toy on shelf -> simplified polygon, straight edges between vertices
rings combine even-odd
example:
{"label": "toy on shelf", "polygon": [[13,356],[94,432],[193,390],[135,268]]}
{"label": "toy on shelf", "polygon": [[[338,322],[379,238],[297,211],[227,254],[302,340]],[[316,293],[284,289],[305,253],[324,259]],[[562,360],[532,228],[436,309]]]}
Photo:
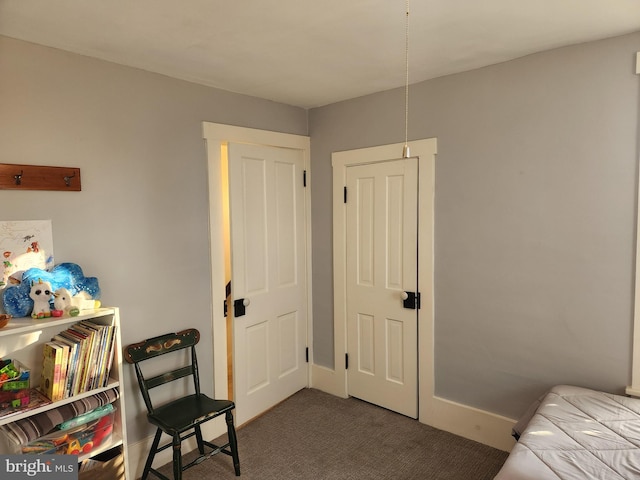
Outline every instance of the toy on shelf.
{"label": "toy on shelf", "polygon": [[41,278],[36,282],[32,282],[30,288],[29,296],[33,301],[34,305],[31,314],[32,318],[47,318],[51,316],[50,300],[53,294],[50,282],[43,282]]}
{"label": "toy on shelf", "polygon": [[0,369],[0,385],[7,381],[12,380],[20,376],[20,372],[12,362],[8,361],[6,362],[2,362],[2,366]]}
{"label": "toy on shelf", "polygon": [[100,446],[103,442],[113,431],[113,416],[104,416],[93,425],[89,431],[74,438],[69,444],[66,453],[72,455],[78,455],[82,453],[88,453],[96,447]]}
{"label": "toy on shelf", "polygon": [[8,360],[0,360],[0,410],[20,408],[29,404],[30,400],[30,370],[19,362]]}
{"label": "toy on shelf", "polygon": [[78,455],[85,454],[90,452],[101,445],[108,440],[113,431],[114,414],[112,409],[110,413],[104,415],[98,419],[92,421],[67,430],[61,430],[57,429],[50,433],[38,439],[27,444],[18,446],[20,453],[27,454],[55,454]]}
{"label": "toy on shelf", "polygon": [[[82,308],[92,309],[96,308],[96,302],[100,297],[100,289],[97,278],[85,276],[82,270],[78,265],[71,263],[61,263],[53,267],[50,271],[42,270],[38,268],[31,268],[25,271],[19,284],[10,285],[3,289],[2,301],[5,313],[17,317],[26,317],[32,313],[39,316],[41,309],[43,314],[48,311],[51,316],[51,299],[54,291],[65,288],[69,293],[72,306],[67,310],[56,309],[54,315],[60,316],[64,313],[71,314],[72,308],[76,308],[78,313]],[[43,301],[37,305],[35,299],[31,295],[31,285],[41,282],[48,284],[49,295],[46,307],[43,299],[38,298],[38,302]],[[81,306],[73,305],[74,301]]]}
{"label": "toy on shelf", "polygon": [[89,294],[83,291],[73,296],[67,288],[59,288],[54,293],[54,305],[55,311],[59,311],[70,314],[72,317],[74,311],[97,309],[101,303],[91,298]]}

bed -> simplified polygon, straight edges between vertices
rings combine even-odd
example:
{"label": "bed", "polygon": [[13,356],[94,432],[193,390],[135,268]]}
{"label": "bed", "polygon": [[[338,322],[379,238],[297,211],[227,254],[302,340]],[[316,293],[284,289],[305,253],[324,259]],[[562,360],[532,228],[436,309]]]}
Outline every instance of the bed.
{"label": "bed", "polygon": [[590,479],[607,480],[623,480],[640,479],[640,399],[606,393],[574,386],[561,385],[553,388],[533,406],[514,428],[514,435],[518,440],[495,480],[586,480]]}

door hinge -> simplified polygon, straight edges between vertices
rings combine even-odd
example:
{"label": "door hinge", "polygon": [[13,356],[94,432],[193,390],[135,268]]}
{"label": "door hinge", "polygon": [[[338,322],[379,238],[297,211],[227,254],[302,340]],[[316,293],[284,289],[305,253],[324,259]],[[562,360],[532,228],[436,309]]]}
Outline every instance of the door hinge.
{"label": "door hinge", "polygon": [[406,297],[403,301],[403,307],[407,309],[421,309],[421,296],[420,292],[404,292]]}
{"label": "door hinge", "polygon": [[346,205],[347,201],[347,188],[348,187],[344,186],[344,202]]}
{"label": "door hinge", "polygon": [[303,172],[303,187],[306,187],[307,185],[307,172],[305,169]]}
{"label": "door hinge", "polygon": [[305,357],[306,363],[309,363],[309,349],[307,346],[305,349]]}
{"label": "door hinge", "polygon": [[345,353],[345,369],[348,370],[349,366],[349,357],[348,353]]}

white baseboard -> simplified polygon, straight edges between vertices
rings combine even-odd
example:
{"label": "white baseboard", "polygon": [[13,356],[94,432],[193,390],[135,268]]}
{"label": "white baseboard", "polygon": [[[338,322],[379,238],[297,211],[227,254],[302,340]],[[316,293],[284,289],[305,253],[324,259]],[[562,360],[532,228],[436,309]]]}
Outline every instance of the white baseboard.
{"label": "white baseboard", "polygon": [[[420,415],[421,422],[439,429],[509,452],[514,445],[515,441],[511,435],[511,430],[517,421],[496,414],[434,396],[429,400],[420,403],[424,411]],[[311,364],[311,387],[342,398],[348,398],[344,376],[332,369]]]}
{"label": "white baseboard", "polygon": [[511,435],[511,431],[517,420],[515,420],[489,412],[434,396],[431,403],[431,411],[427,416],[427,421],[422,422],[437,428],[484,444],[504,451],[509,452],[515,443],[514,439]]}
{"label": "white baseboard", "polygon": [[[153,441],[154,436],[152,435],[138,442],[128,445],[127,455],[129,478],[133,480],[141,477],[147,457]],[[203,438],[209,440],[216,438],[227,432],[224,415],[202,425]],[[169,448],[156,455],[153,465],[156,468],[172,461],[172,449]],[[197,448],[195,437],[191,437],[182,444],[182,453],[185,454]],[[162,441],[166,442],[170,440],[168,436],[164,435]]]}
{"label": "white baseboard", "polygon": [[640,389],[637,385],[632,385],[627,387],[625,391],[626,395],[636,397],[640,397]]}

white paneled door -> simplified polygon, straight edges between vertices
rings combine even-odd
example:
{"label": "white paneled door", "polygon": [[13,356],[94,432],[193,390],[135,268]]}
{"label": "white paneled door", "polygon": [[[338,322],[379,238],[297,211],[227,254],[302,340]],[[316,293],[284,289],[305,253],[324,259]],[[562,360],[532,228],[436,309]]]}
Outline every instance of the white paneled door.
{"label": "white paneled door", "polygon": [[306,342],[307,338],[307,312],[305,214],[305,199],[303,183],[304,158],[302,150],[243,144],[229,144],[230,212],[232,274],[232,295],[235,305],[230,305],[233,316],[233,352],[234,397],[238,426],[247,421],[307,386]]}
{"label": "white paneled door", "polygon": [[[418,158],[408,158],[347,167],[346,210],[346,286],[348,375],[348,394],[384,407],[417,419],[417,378],[417,309],[407,308],[403,299],[417,292]],[[408,298],[407,304],[416,305]]]}

